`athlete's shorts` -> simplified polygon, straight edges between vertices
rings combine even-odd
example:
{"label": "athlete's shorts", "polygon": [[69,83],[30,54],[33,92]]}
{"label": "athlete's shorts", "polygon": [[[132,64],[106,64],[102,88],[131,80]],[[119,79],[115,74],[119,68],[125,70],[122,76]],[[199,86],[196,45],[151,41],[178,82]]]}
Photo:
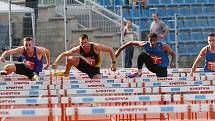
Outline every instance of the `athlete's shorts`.
{"label": "athlete's shorts", "polygon": [[25,75],[30,79],[31,79],[35,76],[33,75],[38,75],[39,77],[39,72],[36,72],[30,69],[26,68],[26,66],[22,63],[15,63],[16,68],[16,72],[14,72],[21,75]]}
{"label": "athlete's shorts", "polygon": [[100,71],[100,67],[97,67],[91,66],[84,61],[84,60],[80,58],[80,60],[78,66],[76,68],[82,72],[86,73],[91,79],[97,74],[101,74]]}

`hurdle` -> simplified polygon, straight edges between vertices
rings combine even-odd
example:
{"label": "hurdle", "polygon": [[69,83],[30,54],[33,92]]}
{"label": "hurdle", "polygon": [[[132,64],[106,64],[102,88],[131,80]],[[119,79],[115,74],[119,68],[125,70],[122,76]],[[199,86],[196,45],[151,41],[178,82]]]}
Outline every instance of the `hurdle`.
{"label": "hurdle", "polygon": [[[192,120],[191,113],[194,112],[200,112],[198,111],[205,112],[211,112],[210,115],[210,119],[214,119],[213,112],[214,114],[214,111],[210,109],[215,107],[215,105],[209,104],[204,104],[200,105],[194,104],[187,105],[189,104],[185,104],[183,105],[167,105],[163,106],[159,105],[148,106],[125,106],[99,107],[79,107],[77,110],[76,115],[74,112],[74,108],[67,108],[66,111],[66,115],[70,115],[73,114],[75,115],[74,120],[75,121],[79,121],[77,120],[80,116],[81,115],[87,115],[91,114],[98,115],[98,114],[103,115],[112,115],[113,118],[115,114],[121,115],[119,114],[141,114],[160,113],[172,113],[170,112],[179,113],[187,113],[187,118],[184,119],[191,120]],[[133,120],[135,121],[140,120],[144,120],[146,121],[148,119],[140,118],[135,118],[129,117],[129,119],[126,119],[125,117],[124,121],[129,120]],[[119,121],[122,120],[119,118],[114,120]],[[164,119],[160,119],[161,121],[166,120]],[[73,120],[68,120],[71,121]],[[78,118],[75,118],[76,117]]]}
{"label": "hurdle", "polygon": [[[62,77],[54,76],[51,70],[50,75],[43,76],[46,80],[42,80],[33,82],[21,80],[15,80],[18,78],[23,78],[14,76],[16,75],[10,77],[12,81],[4,81],[0,83],[1,90],[0,91],[0,95],[12,100],[11,96],[20,96],[12,103],[2,100],[0,105],[16,105],[29,104],[43,103],[48,105],[47,108],[42,108],[41,112],[44,111],[44,115],[48,116],[48,121],[53,121],[55,116],[61,116],[62,121],[74,120],[76,121],[81,120],[83,115],[104,115],[104,118],[108,120],[127,120],[150,120],[150,114],[155,114],[159,115],[156,119],[162,120],[171,119],[168,113],[184,114],[178,119],[196,120],[200,117],[192,116],[198,111],[207,113],[207,119],[214,119],[214,106],[213,101],[214,79],[213,74],[197,74],[195,78],[188,75],[175,77],[162,78],[148,77],[144,77],[132,79],[122,78],[111,79],[93,80],[86,78],[80,80],[78,79],[67,79]],[[40,112],[34,111],[38,108],[28,110],[21,107],[19,116],[26,116],[33,117],[39,115]],[[83,103],[89,104],[93,102],[103,104],[96,107],[89,107],[89,105],[79,105]],[[153,110],[156,106],[161,109],[156,112],[144,111],[145,107],[150,107],[146,110]],[[149,104],[154,101],[159,104],[153,105]],[[186,101],[192,101],[192,104],[186,104]],[[38,98],[39,95],[44,95],[45,97]],[[36,96],[34,97],[26,98],[25,96]],[[79,73],[77,76],[86,76]],[[178,110],[182,107],[184,112]],[[82,113],[82,111],[90,111],[87,113]],[[13,109],[7,109],[10,113]],[[132,71],[130,70],[126,70],[125,73]],[[95,85],[103,84],[102,86],[95,86]],[[164,101],[168,102],[164,106]],[[57,105],[59,107],[53,107],[53,105]],[[140,106],[138,102],[142,102]],[[194,93],[201,93],[199,94],[192,94]],[[123,113],[117,112],[118,110]],[[12,112],[11,115],[7,115],[12,117]],[[205,94],[206,91],[209,94]],[[21,103],[18,103],[19,99]],[[136,107],[142,107],[139,109]],[[193,97],[189,99],[188,97]],[[143,117],[138,117],[140,115]],[[13,80],[17,81],[12,82]],[[173,103],[177,104],[172,105]],[[206,76],[208,76],[206,80]],[[204,102],[197,102],[202,101]]]}
{"label": "hurdle", "polygon": [[[187,105],[189,104],[186,104],[182,105],[174,105],[162,106],[158,105],[150,106],[122,106],[102,107],[80,107],[76,109],[69,107],[71,108],[66,108],[66,115],[69,116],[73,116],[74,120],[70,119],[67,121],[79,121],[79,119],[80,119],[78,115],[113,115],[111,116],[115,118],[115,114],[121,115],[124,114],[144,114],[163,113],[168,113],[172,112],[177,113],[186,113],[187,115],[188,116],[184,119],[191,120],[192,120],[191,113],[194,112],[210,112],[211,108],[215,109],[214,108],[215,106],[211,104],[204,104],[200,105],[194,104]],[[0,116],[2,117],[6,116],[7,117],[19,117],[24,116],[28,117],[41,116],[48,116],[49,114],[49,109],[47,108],[37,108],[29,109],[24,108],[20,109],[16,109],[10,110],[12,109],[1,110],[0,108]],[[53,108],[52,110],[54,115],[58,116],[61,115],[60,110],[60,108]],[[130,119],[135,121],[140,120],[145,120],[142,118],[131,118],[130,116]],[[210,115],[209,119],[214,119],[214,114],[210,113]],[[118,121],[123,119],[117,118],[119,119],[114,120]],[[129,119],[124,118],[124,121]],[[162,120],[166,120],[164,119],[159,119]],[[75,111],[75,109],[76,110],[76,114]],[[111,119],[108,120],[111,121]]]}

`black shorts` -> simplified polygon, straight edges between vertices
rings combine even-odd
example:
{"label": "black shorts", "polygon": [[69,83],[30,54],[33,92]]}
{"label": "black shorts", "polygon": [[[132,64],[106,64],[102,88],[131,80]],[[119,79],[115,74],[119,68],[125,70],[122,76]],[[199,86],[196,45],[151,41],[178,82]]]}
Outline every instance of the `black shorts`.
{"label": "black shorts", "polygon": [[80,60],[78,66],[76,68],[82,72],[86,73],[91,79],[97,74],[101,74],[100,71],[100,67],[97,67],[91,66],[84,61],[84,60],[80,58]]}
{"label": "black shorts", "polygon": [[15,63],[16,69],[16,73],[15,71],[16,74],[25,75],[30,79],[32,79],[34,75],[39,75],[39,72],[36,72],[30,69],[26,68],[26,66],[22,63],[17,64],[19,63]]}
{"label": "black shorts", "polygon": [[149,54],[148,54],[144,52],[142,52],[138,57],[138,69],[142,69],[142,66],[144,65],[141,64],[142,62],[146,64],[145,65],[149,71],[150,71],[156,74],[157,77],[167,77],[167,67],[161,67],[155,64],[154,63],[152,59]]}

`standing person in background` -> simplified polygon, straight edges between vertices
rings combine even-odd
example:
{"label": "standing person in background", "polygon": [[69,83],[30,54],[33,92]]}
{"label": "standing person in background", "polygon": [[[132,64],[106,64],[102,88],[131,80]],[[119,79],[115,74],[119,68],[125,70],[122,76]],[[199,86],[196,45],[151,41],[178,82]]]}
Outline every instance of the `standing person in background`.
{"label": "standing person in background", "polygon": [[[123,40],[123,44],[124,44],[130,41],[134,41],[134,33],[132,29],[132,21],[130,20],[128,20],[125,27],[124,26],[123,35],[124,35]],[[128,47],[125,49],[124,61],[125,59],[124,63],[124,67],[127,68],[131,68],[132,66],[132,61],[134,52],[134,48],[132,45]]]}
{"label": "standing person in background", "polygon": [[157,37],[158,41],[160,41],[164,40],[166,36],[167,36],[170,29],[162,20],[159,20],[158,15],[157,13],[153,13],[152,15],[153,19],[153,23],[152,21],[150,28],[150,33],[154,33],[157,34],[158,38]]}
{"label": "standing person in background", "polygon": [[204,70],[206,72],[215,72],[215,35],[214,33],[210,33],[208,36],[208,45],[207,45],[201,49],[201,50],[194,63],[192,67],[191,74],[191,75],[195,72],[198,65],[200,64],[203,59],[205,59]]}
{"label": "standing person in background", "polygon": [[[145,8],[149,7],[148,6],[148,0],[140,0],[140,4]],[[139,0],[133,0],[134,5],[138,5]],[[132,2],[132,0],[129,1]]]}
{"label": "standing person in background", "polygon": [[[6,75],[11,73],[14,72],[21,75],[25,75],[31,80],[39,80],[39,72],[41,72],[43,68],[44,69],[48,69],[50,64],[50,51],[47,49],[43,47],[33,46],[33,42],[31,37],[25,37],[23,40],[23,44],[25,45],[10,50],[4,51],[0,58],[0,61],[5,61],[5,58],[7,55],[22,54],[22,57],[23,63],[19,63],[9,64],[4,67],[4,71],[1,71],[0,74],[2,75]],[[43,66],[43,55],[44,57],[45,55],[47,64]]]}

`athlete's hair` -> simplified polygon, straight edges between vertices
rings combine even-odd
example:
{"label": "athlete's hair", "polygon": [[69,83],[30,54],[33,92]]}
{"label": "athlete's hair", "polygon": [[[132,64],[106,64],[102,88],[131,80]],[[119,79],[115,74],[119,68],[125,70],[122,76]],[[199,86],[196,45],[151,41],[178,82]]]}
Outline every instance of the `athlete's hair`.
{"label": "athlete's hair", "polygon": [[22,40],[25,41],[32,41],[32,37],[26,37]]}
{"label": "athlete's hair", "polygon": [[212,33],[212,32],[207,35],[210,37],[215,37],[215,33]]}
{"label": "athlete's hair", "polygon": [[87,38],[88,41],[88,37],[87,34],[81,34],[80,37],[81,40],[83,40]]}
{"label": "athlete's hair", "polygon": [[152,12],[152,16],[154,14],[154,15],[159,16],[159,14],[155,12],[153,13]]}
{"label": "athlete's hair", "polygon": [[151,38],[157,38],[157,34],[155,33],[149,33],[148,37]]}

